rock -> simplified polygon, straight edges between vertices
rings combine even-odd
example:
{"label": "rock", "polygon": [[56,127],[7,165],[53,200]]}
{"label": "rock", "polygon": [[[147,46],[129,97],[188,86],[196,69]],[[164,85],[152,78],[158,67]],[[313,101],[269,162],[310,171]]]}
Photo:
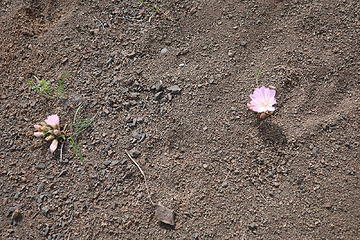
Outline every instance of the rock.
{"label": "rock", "polygon": [[128,96],[130,99],[135,100],[139,99],[140,93],[134,92],[130,92]]}
{"label": "rock", "polygon": [[11,219],[13,225],[15,225],[19,222],[21,221],[22,217],[22,215],[19,209],[20,208],[16,208],[12,214]]}
{"label": "rock", "polygon": [[136,158],[140,156],[141,154],[141,152],[140,151],[136,149],[133,149],[129,151],[129,154],[134,158]]}
{"label": "rock", "polygon": [[10,217],[17,208],[15,207],[10,207],[6,213],[5,215],[6,217]]}
{"label": "rock", "polygon": [[176,56],[179,56],[184,55],[188,53],[189,53],[189,49],[185,48],[182,49],[176,53]]}
{"label": "rock", "polygon": [[41,213],[45,216],[47,216],[49,214],[50,210],[48,207],[42,207],[41,209]]}
{"label": "rock", "polygon": [[111,162],[110,160],[106,160],[102,163],[106,166],[108,166],[112,163]]}
{"label": "rock", "polygon": [[224,188],[226,188],[228,186],[228,182],[226,181],[224,181],[221,186]]}
{"label": "rock", "polygon": [[240,43],[240,46],[244,46],[243,47],[247,45],[247,42],[245,41],[240,41],[239,45]]}
{"label": "rock", "polygon": [[257,229],[258,225],[254,222],[253,222],[248,225],[250,226],[248,226],[251,231],[255,231]]}
{"label": "rock", "polygon": [[119,165],[119,161],[118,160],[114,160],[110,162],[112,163],[110,164],[112,167],[117,165],[118,163]]}
{"label": "rock", "polygon": [[157,92],[162,91],[164,87],[162,82],[160,80],[159,82],[151,86],[151,90],[155,92]]}
{"label": "rock", "polygon": [[45,169],[45,165],[46,164],[40,163],[36,165],[35,168],[38,169]]}
{"label": "rock", "polygon": [[159,203],[156,207],[155,212],[155,216],[160,222],[173,226],[175,225],[175,218],[174,211],[169,209],[165,207],[160,204]]}
{"label": "rock", "polygon": [[45,184],[44,183],[40,183],[37,188],[37,193],[39,193],[43,192],[45,188]]}
{"label": "rock", "polygon": [[154,95],[154,99],[158,101],[161,100],[163,93],[161,92],[159,92]]}
{"label": "rock", "polygon": [[207,164],[203,164],[203,168],[207,170],[209,167],[209,165]]}
{"label": "rock", "polygon": [[173,94],[179,94],[181,92],[181,88],[179,86],[175,85],[171,86],[166,89],[171,92]]}
{"label": "rock", "polygon": [[163,48],[162,50],[161,48],[160,54],[164,55],[165,54],[169,51],[167,48]]}
{"label": "rock", "polygon": [[194,233],[193,235],[192,233],[192,238],[195,239],[199,239],[199,234],[198,233]]}
{"label": "rock", "polygon": [[233,57],[235,54],[235,52],[231,50],[228,51],[228,56],[231,57]]}

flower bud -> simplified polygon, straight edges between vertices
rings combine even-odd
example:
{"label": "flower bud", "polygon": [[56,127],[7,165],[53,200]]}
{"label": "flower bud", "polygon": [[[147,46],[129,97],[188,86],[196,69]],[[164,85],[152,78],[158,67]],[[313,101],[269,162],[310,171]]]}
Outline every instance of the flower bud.
{"label": "flower bud", "polygon": [[55,137],[52,135],[50,135],[46,137],[45,140],[49,141],[54,139]]}
{"label": "flower bud", "polygon": [[34,132],[34,136],[39,137],[40,137],[44,136],[44,132]]}
{"label": "flower bud", "polygon": [[51,150],[49,151],[53,153],[53,151],[54,153],[57,148],[58,144],[58,140],[56,139],[54,139],[51,144],[49,150]]}
{"label": "flower bud", "polygon": [[38,124],[35,124],[34,127],[36,130],[43,130],[41,129],[42,127],[42,126]]}
{"label": "flower bud", "polygon": [[53,134],[57,136],[61,134],[61,131],[57,129],[55,129],[54,131],[53,129]]}

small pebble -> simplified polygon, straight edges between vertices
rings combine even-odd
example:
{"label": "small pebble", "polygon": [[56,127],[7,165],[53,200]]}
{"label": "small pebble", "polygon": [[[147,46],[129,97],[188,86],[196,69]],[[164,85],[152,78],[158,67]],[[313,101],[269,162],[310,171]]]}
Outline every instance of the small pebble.
{"label": "small pebble", "polygon": [[164,55],[165,54],[169,51],[167,48],[163,48],[162,50],[161,48],[160,54]]}
{"label": "small pebble", "polygon": [[240,43],[240,46],[246,46],[247,44],[247,42],[245,41],[240,41],[239,45]]}
{"label": "small pebble", "polygon": [[45,169],[45,165],[46,164],[40,163],[36,165],[35,168],[38,169]]}

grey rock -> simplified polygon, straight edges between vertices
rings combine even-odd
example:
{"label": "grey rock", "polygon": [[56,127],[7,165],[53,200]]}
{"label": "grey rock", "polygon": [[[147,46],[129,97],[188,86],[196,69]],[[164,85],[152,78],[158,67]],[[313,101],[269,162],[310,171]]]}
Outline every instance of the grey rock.
{"label": "grey rock", "polygon": [[162,91],[164,87],[162,82],[160,80],[159,82],[151,86],[151,90],[157,92]]}
{"label": "grey rock", "polygon": [[111,164],[110,164],[112,167],[117,165],[120,161],[116,160],[111,161]]}
{"label": "grey rock", "polygon": [[154,95],[154,99],[158,101],[159,100],[161,100],[163,93],[161,92],[159,92]]}
{"label": "grey rock", "polygon": [[105,166],[109,166],[111,163],[111,161],[110,160],[106,160],[103,162]]}
{"label": "grey rock", "polygon": [[164,55],[165,54],[169,51],[167,48],[163,48],[162,50],[161,48],[160,54]]}
{"label": "grey rock", "polygon": [[46,216],[49,214],[50,210],[48,207],[42,207],[41,209],[41,213]]}
{"label": "grey rock", "polygon": [[44,183],[40,183],[37,188],[37,193],[39,193],[43,192],[45,188],[45,184]]}
{"label": "grey rock", "polygon": [[40,163],[36,165],[35,168],[38,169],[45,169],[45,165],[46,164]]}
{"label": "grey rock", "polygon": [[193,235],[192,233],[192,238],[195,239],[199,239],[199,234],[198,233],[194,233]]}
{"label": "grey rock", "polygon": [[245,41],[240,41],[239,45],[240,43],[240,46],[244,46],[243,47],[247,45],[247,42]]}
{"label": "grey rock", "polygon": [[181,88],[179,86],[175,85],[171,86],[166,89],[171,92],[173,94],[179,94],[181,92]]}

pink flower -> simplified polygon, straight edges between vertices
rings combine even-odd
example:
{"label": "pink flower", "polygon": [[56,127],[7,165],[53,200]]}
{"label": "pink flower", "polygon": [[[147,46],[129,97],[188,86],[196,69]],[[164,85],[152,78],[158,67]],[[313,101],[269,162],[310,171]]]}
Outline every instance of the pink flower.
{"label": "pink flower", "polygon": [[56,115],[52,115],[48,116],[46,120],[45,119],[46,124],[47,124],[54,128],[57,128],[59,125],[60,119],[59,121],[59,116],[55,114]]}
{"label": "pink flower", "polygon": [[272,105],[276,104],[275,93],[276,95],[276,90],[267,88],[263,86],[260,88],[256,88],[252,94],[251,95],[250,94],[251,102],[247,104],[248,108],[253,111],[260,113],[268,112],[271,113],[276,110],[274,106]]}
{"label": "pink flower", "polygon": [[53,153],[53,151],[54,153],[57,148],[58,144],[58,140],[56,139],[54,139],[51,144],[49,150],[51,150],[49,151]]}
{"label": "pink flower", "polygon": [[44,136],[44,133],[42,132],[34,132],[34,136],[39,137]]}

